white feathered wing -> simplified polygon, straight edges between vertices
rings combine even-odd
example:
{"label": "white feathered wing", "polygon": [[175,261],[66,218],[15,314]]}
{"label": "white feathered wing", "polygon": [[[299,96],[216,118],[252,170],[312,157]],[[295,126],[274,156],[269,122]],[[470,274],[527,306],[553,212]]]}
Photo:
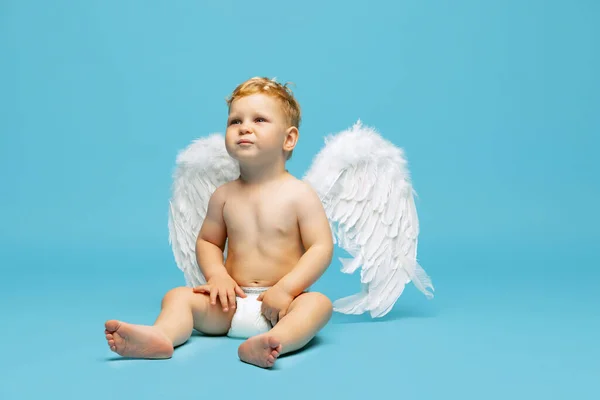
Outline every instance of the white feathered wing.
{"label": "white feathered wing", "polygon": [[206,215],[209,200],[216,188],[239,177],[239,164],[227,153],[223,135],[214,133],[205,138],[197,139],[191,144],[178,154],[173,180],[172,195],[170,202],[168,225],[169,229],[169,239],[177,266],[184,274],[187,286],[193,286],[203,285],[206,281],[197,263],[195,249],[197,237]]}
{"label": "white feathered wing", "polygon": [[407,164],[402,150],[384,139],[371,128],[364,127],[359,120],[352,128],[325,139],[325,146],[316,157],[304,178],[319,194],[338,244],[354,258],[342,260],[342,272],[351,274],[361,266],[362,292],[334,301],[334,310],[347,314],[360,314],[369,311],[372,317],[381,317],[388,313],[402,293],[406,284],[411,282],[429,298],[434,295],[426,289],[434,290],[430,279],[417,261],[417,245],[419,230],[418,219]]}

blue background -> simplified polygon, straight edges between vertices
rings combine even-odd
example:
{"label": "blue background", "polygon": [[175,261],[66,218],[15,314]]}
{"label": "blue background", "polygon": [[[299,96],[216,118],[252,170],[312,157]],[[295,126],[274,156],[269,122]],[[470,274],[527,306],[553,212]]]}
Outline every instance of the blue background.
{"label": "blue background", "polygon": [[[600,372],[598,240],[600,188],[596,155],[600,142],[599,3],[594,1],[367,1],[363,2],[189,1],[0,1],[0,302],[2,347],[0,397],[8,399],[35,398],[176,397],[315,398],[383,396],[413,399],[597,398]],[[163,293],[184,283],[168,245],[167,208],[175,156],[196,137],[225,129],[226,97],[238,83],[257,74],[291,82],[304,111],[300,142],[289,165],[290,172],[302,177],[327,134],[344,130],[360,118],[406,151],[418,198],[421,227],[419,259],[436,286],[436,299],[429,301],[410,285],[393,311],[382,320],[336,315],[313,346],[301,353],[280,359],[276,369],[268,372],[237,361],[235,339],[194,337],[167,361],[119,360],[105,345],[103,322],[111,318],[150,324],[157,315]],[[337,260],[315,288],[335,298],[358,290],[357,276],[342,276]]]}

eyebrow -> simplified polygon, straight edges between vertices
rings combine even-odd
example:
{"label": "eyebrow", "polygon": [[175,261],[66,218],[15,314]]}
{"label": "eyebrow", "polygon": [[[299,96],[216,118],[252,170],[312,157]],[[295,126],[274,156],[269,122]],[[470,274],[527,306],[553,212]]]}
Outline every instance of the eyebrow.
{"label": "eyebrow", "polygon": [[[270,117],[267,112],[261,111],[260,112],[256,111],[258,112],[253,112],[249,115],[252,115],[253,118],[260,117],[266,119],[271,119],[271,115]],[[233,113],[229,115],[227,119],[229,121],[236,119],[241,119],[241,118],[238,113]]]}

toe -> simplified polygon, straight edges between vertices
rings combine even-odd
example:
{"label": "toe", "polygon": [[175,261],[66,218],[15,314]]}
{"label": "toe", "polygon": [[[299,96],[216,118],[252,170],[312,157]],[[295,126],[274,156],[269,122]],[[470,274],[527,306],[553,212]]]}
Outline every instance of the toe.
{"label": "toe", "polygon": [[113,333],[118,330],[119,326],[120,326],[120,322],[116,320],[110,320],[105,323],[105,326],[107,333]]}
{"label": "toe", "polygon": [[277,349],[279,352],[280,342],[280,341],[274,337],[269,337],[268,343],[269,345],[272,349]]}

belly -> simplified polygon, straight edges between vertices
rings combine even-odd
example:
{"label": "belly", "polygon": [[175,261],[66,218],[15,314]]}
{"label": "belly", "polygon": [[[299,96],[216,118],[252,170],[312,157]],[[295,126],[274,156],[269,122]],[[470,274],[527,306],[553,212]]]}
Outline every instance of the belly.
{"label": "belly", "polygon": [[237,242],[233,239],[228,244],[227,258],[225,264],[229,273],[232,277],[240,286],[253,287],[265,287],[272,286],[293,269],[304,252],[302,245],[294,240],[279,240],[271,240],[265,239],[260,243]]}

